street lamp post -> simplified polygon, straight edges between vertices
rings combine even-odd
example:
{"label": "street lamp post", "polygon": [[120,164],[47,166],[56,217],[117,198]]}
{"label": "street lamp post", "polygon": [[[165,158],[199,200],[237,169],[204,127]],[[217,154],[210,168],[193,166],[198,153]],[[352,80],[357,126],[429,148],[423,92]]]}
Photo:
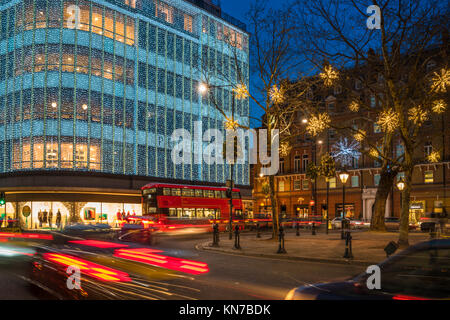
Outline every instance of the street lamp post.
{"label": "street lamp post", "polygon": [[345,211],[345,184],[348,179],[349,175],[349,173],[344,169],[339,175],[340,181],[341,179],[343,189],[342,198],[342,212],[341,231],[341,239],[344,239],[344,229]]}
{"label": "street lamp post", "polygon": [[400,179],[397,183],[397,188],[399,189],[400,193],[400,214],[401,216],[402,206],[402,195],[405,185],[405,183],[403,179]]}
{"label": "street lamp post", "polygon": [[[232,226],[233,212],[233,198],[234,178],[233,180],[234,172],[234,159],[237,147],[233,141],[233,160],[230,166],[230,178],[227,182],[227,187],[228,191],[230,212],[229,213],[229,239],[232,240],[233,234]],[[236,91],[232,90],[232,99],[231,122],[234,127],[235,122],[234,118],[235,106],[235,92]],[[209,87],[207,84],[202,82],[198,87],[198,91],[201,95],[205,95],[209,91]],[[230,130],[236,130],[233,126]]]}
{"label": "street lamp post", "polygon": [[[233,180],[234,170],[234,163],[235,151],[237,147],[236,148],[235,143],[233,140],[233,160],[230,164],[230,187],[229,194],[230,198],[229,201],[230,211],[229,216],[230,214],[229,227],[229,240],[232,240],[233,234],[232,226],[233,210],[233,206],[232,199],[234,183],[233,184],[234,178]],[[231,120],[233,124],[234,122],[235,99],[235,93],[233,89],[232,91],[232,106],[231,115],[232,119]]]}

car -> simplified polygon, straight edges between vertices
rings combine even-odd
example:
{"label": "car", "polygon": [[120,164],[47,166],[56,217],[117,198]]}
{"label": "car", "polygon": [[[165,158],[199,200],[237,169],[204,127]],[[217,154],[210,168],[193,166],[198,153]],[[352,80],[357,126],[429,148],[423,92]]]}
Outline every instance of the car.
{"label": "car", "polygon": [[394,255],[377,265],[380,271],[380,289],[372,288],[368,283],[373,284],[373,271],[369,273],[365,272],[345,281],[307,285],[292,289],[286,296],[286,300],[413,300],[450,299],[450,239],[437,239],[418,243]]}
{"label": "car", "polygon": [[[386,230],[399,230],[400,226],[400,219],[397,217],[386,217],[385,220],[385,226]],[[414,223],[410,222],[409,225],[409,230],[415,230],[417,227],[418,226]]]}
{"label": "car", "polygon": [[[342,217],[337,217],[332,220],[331,219],[331,224],[333,229],[341,229],[342,227]],[[351,221],[351,219],[347,218],[345,218],[348,223],[350,223],[350,228],[352,228]]]}

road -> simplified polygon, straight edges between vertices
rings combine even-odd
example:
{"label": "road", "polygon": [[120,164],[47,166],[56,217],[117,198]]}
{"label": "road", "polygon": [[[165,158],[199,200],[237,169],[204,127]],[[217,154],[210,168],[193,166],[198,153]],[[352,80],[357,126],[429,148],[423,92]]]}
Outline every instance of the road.
{"label": "road", "polygon": [[[250,257],[206,251],[199,251],[195,249],[195,245],[211,236],[206,235],[193,238],[163,238],[153,248],[163,250],[165,255],[184,258],[208,263],[210,271],[209,273],[190,277],[189,281],[182,278],[176,283],[193,288],[193,293],[189,296],[194,299],[235,300],[283,299],[289,290],[298,286],[313,283],[330,281],[348,278],[364,271],[363,267],[359,266],[336,264],[284,260]],[[48,295],[36,290],[30,290],[30,285],[20,277],[26,276],[25,268],[12,266],[4,263],[0,267],[0,299],[50,299]]]}

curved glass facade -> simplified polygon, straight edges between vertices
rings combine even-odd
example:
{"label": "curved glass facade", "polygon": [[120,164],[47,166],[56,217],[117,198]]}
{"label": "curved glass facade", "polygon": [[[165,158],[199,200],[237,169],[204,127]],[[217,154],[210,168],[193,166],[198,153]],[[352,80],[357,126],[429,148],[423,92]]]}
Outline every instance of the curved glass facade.
{"label": "curved glass facade", "polygon": [[[226,72],[231,69],[231,54],[226,51],[225,45],[204,28],[205,22],[215,26],[218,20],[186,2],[177,9],[161,1],[110,1],[54,0],[0,1],[0,172],[31,170],[90,170],[111,173],[211,182],[224,182],[229,175],[228,165],[187,164],[175,166],[171,160],[171,134],[175,128],[184,128],[193,133],[194,121],[202,121],[203,132],[210,128],[223,128],[223,116],[204,98],[199,97],[196,89],[201,78],[200,61],[206,56],[210,62]],[[249,164],[236,164],[235,183],[249,185]],[[247,100],[237,102],[236,116],[244,124],[248,123],[249,104]],[[231,110],[231,93],[225,89],[218,89],[217,94],[227,113]],[[247,34],[237,33],[245,40],[240,42],[241,61],[248,79],[248,49],[243,47]],[[73,28],[73,5],[79,8],[79,23]]]}

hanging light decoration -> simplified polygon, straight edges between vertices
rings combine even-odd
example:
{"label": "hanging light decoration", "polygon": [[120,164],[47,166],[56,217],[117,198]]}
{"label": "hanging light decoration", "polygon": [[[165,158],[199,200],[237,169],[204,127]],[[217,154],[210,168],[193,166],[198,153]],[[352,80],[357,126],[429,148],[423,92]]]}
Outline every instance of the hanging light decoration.
{"label": "hanging light decoration", "polygon": [[428,162],[435,163],[440,161],[440,155],[438,151],[432,151],[427,157]]}
{"label": "hanging light decoration", "polygon": [[361,129],[359,129],[357,133],[354,134],[354,137],[356,141],[361,142],[363,141],[366,136],[366,131]]}
{"label": "hanging light decoration", "polygon": [[327,65],[326,67],[325,65],[323,72],[319,74],[319,75],[324,82],[325,86],[329,87],[332,86],[335,80],[338,79],[338,73],[336,70],[335,71],[331,65]]}
{"label": "hanging light decoration", "polygon": [[356,101],[352,101],[349,105],[349,107],[348,105],[350,111],[354,112],[358,112],[360,108],[360,106],[358,102]]}
{"label": "hanging light decoration", "polygon": [[421,106],[416,106],[418,107],[414,107],[408,110],[408,115],[409,115],[408,119],[416,124],[418,124],[422,123],[427,120],[428,120],[429,116],[429,115],[428,111],[423,109]]}
{"label": "hanging light decoration", "polygon": [[283,142],[282,144],[281,142],[280,149],[280,156],[285,157],[287,157],[289,154],[292,147],[290,146],[288,142]]}
{"label": "hanging light decoration", "polygon": [[433,82],[431,87],[432,91],[437,92],[441,92],[445,93],[447,90],[447,86],[449,86],[450,84],[450,70],[442,69],[440,74],[437,72],[434,73],[434,77],[432,79]]}
{"label": "hanging light decoration", "polygon": [[307,132],[313,136],[315,136],[323,131],[328,128],[331,122],[329,115],[325,113],[323,113],[316,115],[312,115],[308,122],[308,124],[306,128]]}
{"label": "hanging light decoration", "polygon": [[444,100],[438,100],[433,103],[432,111],[435,113],[439,114],[443,113],[446,109],[447,106]]}
{"label": "hanging light decoration", "polygon": [[281,87],[279,88],[275,85],[273,85],[270,91],[270,98],[273,103],[278,104],[282,103],[284,100],[284,91]]}
{"label": "hanging light decoration", "polygon": [[235,88],[231,89],[235,92],[235,97],[240,100],[245,99],[248,97],[249,93],[247,87],[243,84],[238,84]]}
{"label": "hanging light decoration", "polygon": [[390,108],[381,112],[378,119],[377,124],[381,126],[384,131],[388,133],[391,133],[397,128],[399,119],[398,113],[394,111],[394,110]]}

